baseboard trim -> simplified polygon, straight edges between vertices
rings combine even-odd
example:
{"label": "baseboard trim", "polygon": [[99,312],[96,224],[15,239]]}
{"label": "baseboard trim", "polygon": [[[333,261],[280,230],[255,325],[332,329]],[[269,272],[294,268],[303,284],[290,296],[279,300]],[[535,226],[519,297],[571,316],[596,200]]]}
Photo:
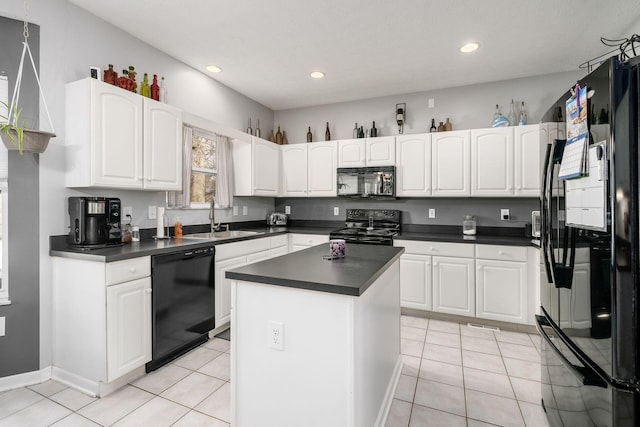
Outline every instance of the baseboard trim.
{"label": "baseboard trim", "polygon": [[402,369],[403,364],[401,355],[399,355],[396,363],[392,377],[389,382],[385,395],[384,399],[380,408],[376,421],[375,426],[378,427],[382,427],[386,425],[387,420],[399,381]]}
{"label": "baseboard trim", "polygon": [[465,324],[470,323],[478,325],[483,325],[500,328],[501,330],[519,332],[538,335],[535,325],[530,325],[511,323],[507,322],[484,319],[473,317],[450,314],[409,308],[401,308],[401,314],[410,316],[426,318],[460,323]]}
{"label": "baseboard trim", "polygon": [[40,370],[28,372],[0,378],[0,391],[4,391],[23,387],[42,383],[50,379],[52,375],[52,367],[48,366]]}
{"label": "baseboard trim", "polygon": [[85,394],[95,397],[99,395],[100,384],[96,382],[88,380],[85,378],[57,367],[53,367],[52,374],[52,379],[75,389]]}

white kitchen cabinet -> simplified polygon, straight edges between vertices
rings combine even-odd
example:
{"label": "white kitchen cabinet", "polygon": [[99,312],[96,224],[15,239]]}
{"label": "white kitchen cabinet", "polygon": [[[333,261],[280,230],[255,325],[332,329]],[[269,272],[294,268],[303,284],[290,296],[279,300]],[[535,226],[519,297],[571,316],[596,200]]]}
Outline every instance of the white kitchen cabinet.
{"label": "white kitchen cabinet", "polygon": [[308,171],[307,154],[307,144],[289,144],[280,146],[281,154],[281,190],[280,195],[284,197],[307,197],[307,175]]}
{"label": "white kitchen cabinet", "polygon": [[[514,158],[515,162],[514,167],[515,189],[514,193],[516,197],[539,197],[541,189],[542,170],[546,148],[549,141],[550,134],[550,130],[549,126],[555,124],[537,124],[533,125],[519,126],[514,128],[514,135],[515,149]],[[557,133],[557,124],[554,128]]]}
{"label": "white kitchen cabinet", "polygon": [[433,311],[452,314],[474,317],[476,313],[475,288],[475,276],[474,259],[435,256],[432,258],[433,268]]}
{"label": "white kitchen cabinet", "polygon": [[143,119],[144,127],[143,137],[144,183],[144,189],[167,191],[182,191],[182,115],[180,110],[167,104],[159,102],[143,97],[144,113]]}
{"label": "white kitchen cabinet", "polygon": [[396,195],[399,197],[423,197],[431,195],[431,134],[418,134],[414,135],[403,135],[396,137]]}
{"label": "white kitchen cabinet", "polygon": [[463,131],[442,132],[432,134],[432,195],[440,197],[466,197],[470,195],[470,131],[467,130]]}
{"label": "white kitchen cabinet", "polygon": [[[325,235],[305,234],[291,233],[293,234],[289,234],[289,252],[293,252],[304,249],[324,243],[329,243],[329,236]],[[327,254],[329,249],[327,244]]]}
{"label": "white kitchen cabinet", "polygon": [[338,167],[353,167],[376,166],[394,166],[396,154],[395,149],[395,137],[377,137],[375,138],[368,138],[344,140],[338,141]]}
{"label": "white kitchen cabinet", "polygon": [[215,277],[215,326],[216,328],[230,321],[231,297],[231,280],[224,277],[227,271],[255,262],[261,261],[288,253],[288,235],[279,235],[277,236],[265,237],[218,245],[216,247],[216,259],[214,271]]}
{"label": "white kitchen cabinet", "polygon": [[177,109],[91,78],[66,84],[66,144],[67,166],[65,180],[67,187],[91,187],[160,190],[180,190],[182,180],[182,112]]}
{"label": "white kitchen cabinet", "polygon": [[151,308],[151,262],[148,256],[109,263],[52,256],[52,285],[53,357],[52,378],[98,396],[104,396],[144,373],[144,365],[152,359]]}
{"label": "white kitchen cabinet", "polygon": [[476,259],[476,316],[480,318],[517,323],[527,323],[528,314],[527,309],[527,262],[502,261],[481,259]]}
{"label": "white kitchen cabinet", "polygon": [[400,296],[400,303],[402,307],[432,311],[432,275],[431,256],[404,253],[401,257],[400,262],[400,275],[401,279]]}
{"label": "white kitchen cabinet", "polygon": [[514,174],[513,127],[500,128],[476,129],[471,130],[471,196],[496,197],[513,196],[514,192],[513,187]]}
{"label": "white kitchen cabinet", "polygon": [[307,195],[310,197],[335,197],[337,193],[337,176],[336,172],[337,164],[337,141],[308,144],[307,153],[308,158],[307,167]]}
{"label": "white kitchen cabinet", "polygon": [[107,301],[106,305],[107,327],[107,382],[110,382],[126,374],[150,361],[152,356],[151,327],[152,314],[151,309],[152,300],[151,295],[152,290],[150,277],[145,278],[107,287]]}
{"label": "white kitchen cabinet", "polygon": [[239,196],[263,196],[274,197],[278,196],[280,188],[280,146],[269,141],[252,136],[251,142],[234,139],[232,145],[232,154],[234,166],[234,195]]}

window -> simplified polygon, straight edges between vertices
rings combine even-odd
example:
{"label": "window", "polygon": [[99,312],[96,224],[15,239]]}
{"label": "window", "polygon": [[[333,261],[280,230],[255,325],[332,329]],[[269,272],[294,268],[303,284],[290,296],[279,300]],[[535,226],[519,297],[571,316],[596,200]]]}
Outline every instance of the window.
{"label": "window", "polygon": [[194,208],[200,208],[209,207],[215,200],[215,192],[217,171],[216,168],[216,148],[215,135],[206,133],[200,130],[194,129],[192,140],[191,161],[192,167],[190,189],[190,206]]}
{"label": "window", "polygon": [[7,260],[8,256],[7,243],[8,232],[7,215],[7,208],[8,192],[7,181],[3,180],[0,180],[0,305],[5,305],[10,303],[9,298],[8,287]]}

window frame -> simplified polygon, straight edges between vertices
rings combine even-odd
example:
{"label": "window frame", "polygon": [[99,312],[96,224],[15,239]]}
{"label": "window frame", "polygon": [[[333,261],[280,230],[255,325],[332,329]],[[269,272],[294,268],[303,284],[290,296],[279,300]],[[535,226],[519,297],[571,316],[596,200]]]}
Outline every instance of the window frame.
{"label": "window frame", "polygon": [[[213,132],[193,127],[193,133],[192,138],[200,137],[201,138],[205,138],[213,143],[214,149],[216,152],[216,162],[217,160],[217,142],[215,139],[217,135]],[[214,175],[217,180],[217,169],[201,168],[197,167],[193,167],[193,162],[194,160],[192,156],[191,162],[190,183],[191,186],[193,172],[201,173],[205,174]],[[193,202],[192,203],[190,199],[189,204],[190,209],[211,209],[211,202],[205,202],[201,203],[197,202]],[[214,194],[213,206],[215,209],[216,205],[215,196]]]}

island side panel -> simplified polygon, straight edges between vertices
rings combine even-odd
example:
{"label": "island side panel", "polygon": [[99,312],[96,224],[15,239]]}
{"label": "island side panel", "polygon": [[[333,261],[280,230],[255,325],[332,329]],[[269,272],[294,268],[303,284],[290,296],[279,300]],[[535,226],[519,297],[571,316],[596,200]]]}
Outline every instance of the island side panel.
{"label": "island side panel", "polygon": [[396,260],[355,302],[354,312],[355,324],[355,344],[354,348],[355,360],[355,425],[359,427],[384,426],[400,374],[402,366],[400,351],[400,275],[399,260]]}
{"label": "island side panel", "polygon": [[[354,372],[353,334],[354,328],[353,314],[355,297],[240,281],[233,281],[232,286],[232,306],[231,310],[232,338],[232,426],[243,427],[263,425],[292,426],[353,426],[353,384]],[[281,322],[283,326],[283,351],[268,347],[269,321]]]}

